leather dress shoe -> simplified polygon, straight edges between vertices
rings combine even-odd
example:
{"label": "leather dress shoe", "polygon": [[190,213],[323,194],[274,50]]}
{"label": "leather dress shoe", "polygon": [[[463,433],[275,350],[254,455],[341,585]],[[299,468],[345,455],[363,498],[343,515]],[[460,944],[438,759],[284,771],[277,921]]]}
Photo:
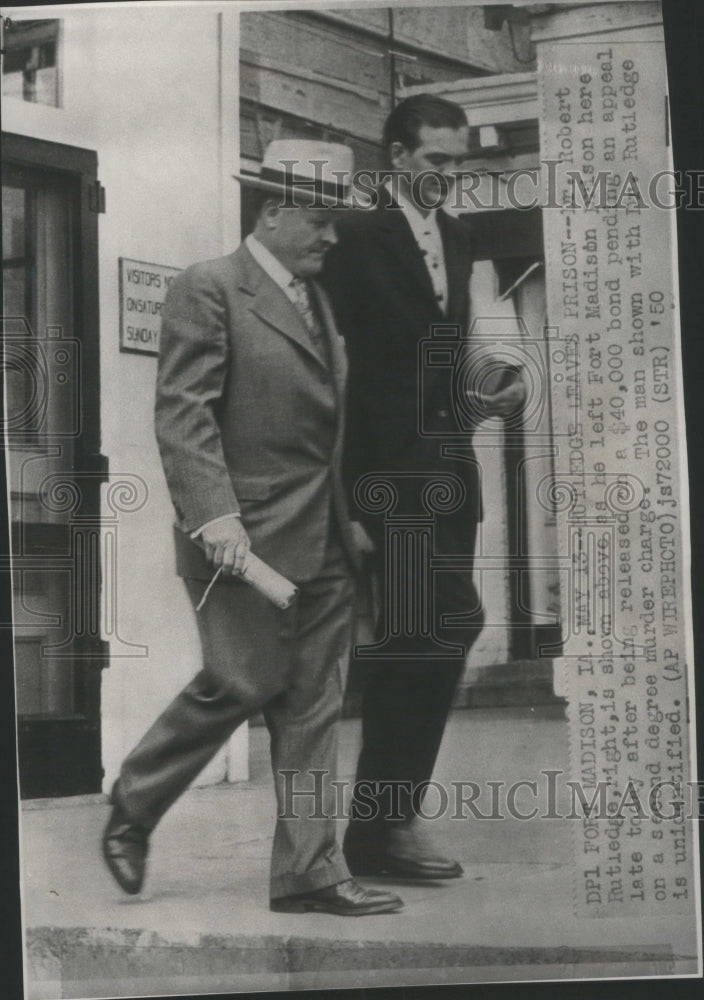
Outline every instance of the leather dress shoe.
{"label": "leather dress shoe", "polygon": [[414,880],[432,880],[460,878],[464,873],[462,866],[455,860],[436,853],[411,831],[399,830],[386,836],[381,844],[372,842],[364,844],[364,840],[346,836],[343,846],[344,855],[351,874],[358,877],[384,875]]}
{"label": "leather dress shoe", "polygon": [[270,909],[275,912],[299,913],[311,911],[346,916],[360,916],[396,912],[404,906],[403,901],[393,893],[365,888],[351,878],[337,884],[307,893],[278,898],[270,900]]}
{"label": "leather dress shoe", "polygon": [[127,816],[117,800],[113,791],[113,809],[102,838],[102,848],[103,856],[109,870],[119,885],[126,893],[134,895],[139,893],[144,881],[148,851],[148,831],[132,822]]}

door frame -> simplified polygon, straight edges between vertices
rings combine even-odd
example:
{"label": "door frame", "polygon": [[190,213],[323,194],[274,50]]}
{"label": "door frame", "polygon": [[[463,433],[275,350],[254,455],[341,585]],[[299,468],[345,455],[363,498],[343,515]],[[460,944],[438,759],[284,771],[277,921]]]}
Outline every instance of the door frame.
{"label": "door frame", "polygon": [[[72,206],[75,210],[73,276],[74,298],[74,337],[79,341],[81,354],[80,404],[82,417],[80,433],[76,438],[72,473],[80,476],[81,512],[99,530],[101,484],[107,480],[107,461],[100,451],[100,371],[98,257],[98,213],[101,209],[102,193],[97,177],[98,160],[95,151],[9,133],[2,133],[2,162],[13,171],[42,172],[63,178],[72,188]],[[74,678],[75,713],[67,717],[25,716],[17,718],[18,757],[21,798],[74,795],[101,791],[103,774],[101,756],[101,669],[108,664],[108,644],[96,633],[75,639]],[[12,552],[43,557],[45,567],[50,571],[52,559],[66,563],[66,535],[59,537],[49,524],[27,531],[28,522],[12,523]],[[93,604],[91,620],[99,622],[100,586],[82,591]],[[85,565],[93,574],[101,568]],[[86,549],[86,560],[96,557]]]}

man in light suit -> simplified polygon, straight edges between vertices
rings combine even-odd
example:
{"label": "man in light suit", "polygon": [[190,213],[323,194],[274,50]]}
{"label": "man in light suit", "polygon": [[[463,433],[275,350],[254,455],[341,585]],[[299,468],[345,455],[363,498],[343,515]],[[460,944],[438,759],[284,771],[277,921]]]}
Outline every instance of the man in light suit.
{"label": "man in light suit", "polygon": [[[103,854],[110,871],[124,891],[138,893],[144,880],[149,833],[239,724],[262,710],[271,735],[271,752],[278,809],[271,864],[270,907],[283,912],[317,911],[346,915],[392,912],[403,905],[395,894],[366,889],[352,879],[335,837],[333,780],[336,774],[337,734],[352,613],[352,572],[357,556],[340,478],[346,360],[325,295],[313,280],[335,240],[334,225],[341,202],[340,177],[351,172],[351,151],[337,144],[279,141],[270,144],[258,180],[239,179],[260,189],[256,229],[232,255],[192,266],[176,278],[165,302],[156,394],[156,433],[176,516],[177,569],[197,610],[204,668],[170,705],[125,760],[112,794],[113,811],[103,836]],[[299,587],[298,599],[282,611],[240,579],[251,550]],[[284,772],[298,772],[297,790],[314,788],[312,772],[326,772],[319,801],[293,799],[295,817],[286,801]],[[220,573],[209,594],[205,592],[216,570]]]}

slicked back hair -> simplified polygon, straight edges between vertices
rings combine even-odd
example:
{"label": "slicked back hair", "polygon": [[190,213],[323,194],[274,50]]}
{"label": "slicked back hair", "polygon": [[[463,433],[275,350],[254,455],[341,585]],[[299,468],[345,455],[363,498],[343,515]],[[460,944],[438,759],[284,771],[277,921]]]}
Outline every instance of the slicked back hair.
{"label": "slicked back hair", "polygon": [[399,142],[411,152],[420,145],[419,132],[421,127],[460,129],[468,124],[464,110],[458,105],[441,97],[431,94],[417,94],[399,103],[391,112],[386,120],[382,136],[385,150],[388,158],[392,143]]}

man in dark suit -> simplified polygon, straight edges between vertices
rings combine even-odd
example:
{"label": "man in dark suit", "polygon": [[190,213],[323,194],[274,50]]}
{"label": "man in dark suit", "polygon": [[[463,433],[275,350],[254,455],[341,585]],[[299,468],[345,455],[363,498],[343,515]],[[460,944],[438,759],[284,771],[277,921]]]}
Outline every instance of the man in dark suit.
{"label": "man in dark suit", "polygon": [[[283,912],[317,911],[346,915],[391,912],[403,906],[395,894],[365,889],[352,879],[336,840],[333,817],[338,725],[351,620],[352,570],[357,558],[340,477],[346,359],[326,298],[314,279],[336,238],[333,225],[340,194],[335,170],[350,174],[351,151],[337,144],[276,141],[268,148],[259,179],[246,181],[261,190],[255,231],[232,255],[191,266],[175,279],[165,302],[156,392],[156,434],[176,516],[177,567],[196,611],[204,668],[167,708],[125,760],[112,794],[113,811],[103,836],[103,854],[110,871],[125,892],[138,893],[144,879],[149,833],[238,725],[261,710],[269,728],[278,813],[271,862],[270,907]],[[297,602],[283,611],[242,581],[251,550],[298,587]],[[313,788],[313,770],[325,773],[320,801],[293,799],[295,816],[287,812],[284,771],[297,773],[296,791]]]}
{"label": "man in dark suit", "polygon": [[[471,560],[481,513],[480,474],[471,445],[472,415],[462,424],[448,373],[462,363],[461,353],[442,367],[419,371],[419,347],[437,323],[459,327],[464,337],[469,323],[469,280],[472,267],[471,236],[465,224],[438,209],[449,189],[448,181],[468,154],[468,125],[462,108],[432,95],[418,95],[399,104],[386,120],[383,139],[392,173],[376,193],[376,208],[352,212],[338,223],[339,240],[326,259],[323,276],[349,356],[348,409],[345,463],[348,489],[352,497],[363,476],[386,478],[396,496],[396,512],[419,514],[419,479],[441,472],[464,485],[464,498],[454,510],[435,517],[435,554],[464,556],[464,568],[433,573],[432,637],[420,625],[406,633],[400,659],[398,636],[392,660],[382,655],[369,666],[363,701],[363,733],[350,823],[344,841],[345,856],[353,874],[394,874],[408,878],[452,878],[463,874],[459,863],[440,854],[429,844],[417,816],[437,756],[451,702],[469,650],[483,623],[481,604],[472,580]],[[383,519],[358,506],[353,512],[368,537],[366,544],[387,605],[399,599],[385,573],[385,531]],[[509,415],[520,404],[522,385],[480,399],[482,416]],[[442,434],[454,434],[467,430],[462,448],[452,458],[442,450]],[[454,644],[456,656],[438,656],[439,643]],[[444,615],[463,615],[463,624],[447,625]],[[423,429],[419,412],[419,391],[423,391]]]}

